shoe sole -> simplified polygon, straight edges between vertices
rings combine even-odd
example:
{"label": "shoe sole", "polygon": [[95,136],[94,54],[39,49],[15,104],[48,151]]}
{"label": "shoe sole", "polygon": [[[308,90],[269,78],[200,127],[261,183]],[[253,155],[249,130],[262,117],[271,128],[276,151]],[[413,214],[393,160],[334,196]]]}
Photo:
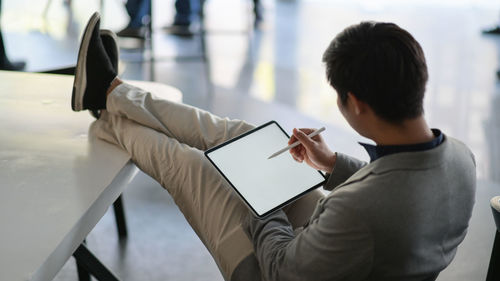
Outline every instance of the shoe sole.
{"label": "shoe sole", "polygon": [[86,69],[86,65],[87,53],[91,37],[95,27],[100,18],[99,12],[95,12],[91,17],[85,29],[80,46],[78,56],[77,64],[75,72],[75,77],[73,85],[72,98],[72,107],[73,111],[79,111],[83,110],[83,99],[85,92],[87,84]]}

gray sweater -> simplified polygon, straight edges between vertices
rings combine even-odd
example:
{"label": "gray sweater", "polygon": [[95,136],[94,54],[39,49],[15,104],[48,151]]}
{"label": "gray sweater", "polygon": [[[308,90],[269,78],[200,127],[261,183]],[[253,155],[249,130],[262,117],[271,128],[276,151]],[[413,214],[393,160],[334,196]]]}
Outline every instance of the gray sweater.
{"label": "gray sweater", "polygon": [[452,261],[457,247],[465,237],[474,202],[476,181],[474,157],[467,147],[459,141],[445,136],[443,143],[435,148],[423,151],[398,153],[382,157],[369,164],[338,153],[336,164],[324,188],[333,192],[319,202],[308,224],[300,232],[292,229],[282,210],[263,220],[250,217],[245,224],[246,231],[254,244],[255,254],[244,260],[236,269],[232,276],[234,280],[433,280]]}

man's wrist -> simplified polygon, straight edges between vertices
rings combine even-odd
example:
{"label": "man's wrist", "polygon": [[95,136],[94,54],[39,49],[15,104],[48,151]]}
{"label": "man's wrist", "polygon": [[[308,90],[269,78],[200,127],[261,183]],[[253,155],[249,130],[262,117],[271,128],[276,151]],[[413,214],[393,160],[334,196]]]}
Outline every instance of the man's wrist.
{"label": "man's wrist", "polygon": [[336,161],[337,155],[336,153],[331,153],[333,154],[329,157],[328,158],[327,164],[322,170],[327,173],[330,174],[333,172],[333,169],[335,165]]}

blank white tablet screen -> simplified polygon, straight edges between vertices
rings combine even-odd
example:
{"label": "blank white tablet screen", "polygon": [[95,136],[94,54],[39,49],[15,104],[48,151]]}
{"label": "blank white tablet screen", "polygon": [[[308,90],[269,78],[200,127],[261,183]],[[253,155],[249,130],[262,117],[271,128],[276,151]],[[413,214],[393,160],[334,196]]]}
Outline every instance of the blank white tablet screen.
{"label": "blank white tablet screen", "polygon": [[206,154],[233,186],[254,210],[260,216],[306,191],[324,182],[324,177],[316,170],[303,163],[295,162],[288,151],[271,159],[267,158],[272,154],[287,145],[288,138],[282,130],[273,122],[257,131],[238,139]]}

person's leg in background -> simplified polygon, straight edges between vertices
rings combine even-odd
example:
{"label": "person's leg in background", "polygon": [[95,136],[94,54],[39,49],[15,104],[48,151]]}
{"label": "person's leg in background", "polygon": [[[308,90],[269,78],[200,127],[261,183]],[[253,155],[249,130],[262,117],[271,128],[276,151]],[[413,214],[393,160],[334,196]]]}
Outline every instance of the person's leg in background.
{"label": "person's leg in background", "polygon": [[181,25],[186,26],[190,25],[191,21],[191,0],[176,0],[175,3],[175,7],[176,13],[174,17],[174,20],[173,25]]}
{"label": "person's leg in background", "polygon": [[254,23],[256,26],[260,24],[262,22],[263,18],[263,9],[262,4],[260,0],[253,0],[253,4],[254,20],[255,20]]}
{"label": "person's leg in background", "polygon": [[128,37],[144,39],[145,38],[148,26],[151,24],[151,0],[128,0],[125,5],[127,12],[130,17],[130,20],[127,26],[122,30],[116,33],[119,37]]}
{"label": "person's leg in background", "polygon": [[[4,44],[4,42],[1,30],[1,23],[0,25],[0,70],[16,70],[14,71],[23,70],[27,64],[23,61],[10,61],[7,56]],[[1,0],[0,1],[0,17],[1,15],[1,8],[2,4]]]}
{"label": "person's leg in background", "polygon": [[6,70],[19,71],[24,69],[26,65],[27,64],[23,61],[10,61],[7,56],[6,53],[4,45],[3,38],[1,30],[0,31],[0,70]]}
{"label": "person's leg in background", "polygon": [[193,24],[196,19],[194,18],[199,9],[200,4],[200,0],[175,0],[175,11],[176,11],[173,22],[171,25],[165,27],[164,29],[167,33],[178,36],[185,37],[190,37],[194,35],[196,28]]}
{"label": "person's leg in background", "polygon": [[[484,29],[482,31],[483,34],[488,35],[500,35],[500,24],[498,24],[490,28]],[[496,73],[497,79],[499,79],[500,81],[500,70],[497,70]]]}

